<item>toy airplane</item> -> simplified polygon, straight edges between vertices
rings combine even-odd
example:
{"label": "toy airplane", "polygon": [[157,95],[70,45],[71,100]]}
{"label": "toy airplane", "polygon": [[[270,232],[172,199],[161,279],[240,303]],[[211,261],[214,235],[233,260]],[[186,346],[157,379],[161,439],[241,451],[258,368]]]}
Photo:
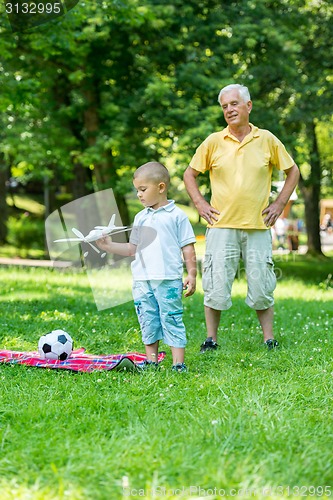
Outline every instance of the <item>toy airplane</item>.
{"label": "toy airplane", "polygon": [[[99,238],[114,233],[122,232],[127,230],[127,226],[116,226],[114,223],[116,215],[114,214],[113,214],[108,225],[109,226],[95,226],[94,229],[89,234],[93,233],[97,235],[98,234],[98,237],[95,239],[101,239]],[[99,236],[101,234],[103,236]],[[93,232],[96,231],[96,233]],[[90,240],[93,241],[95,240]]]}
{"label": "toy airplane", "polygon": [[[119,233],[128,230],[126,226],[117,226],[114,224],[115,218],[115,214],[113,214],[108,225],[106,226],[96,226],[85,236],[77,228],[72,228],[72,232],[76,235],[76,238],[66,238],[54,240],[54,242],[84,242],[88,244],[98,253],[101,251],[91,243],[108,235]],[[105,254],[101,255],[105,257]]]}

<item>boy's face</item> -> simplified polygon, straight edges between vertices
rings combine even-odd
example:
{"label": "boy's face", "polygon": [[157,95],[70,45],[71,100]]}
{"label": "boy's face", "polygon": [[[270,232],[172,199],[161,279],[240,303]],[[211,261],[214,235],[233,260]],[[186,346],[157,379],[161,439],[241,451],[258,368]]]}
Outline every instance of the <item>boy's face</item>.
{"label": "boy's face", "polygon": [[165,183],[163,182],[156,183],[156,182],[148,180],[145,178],[139,176],[133,180],[134,187],[137,191],[137,195],[141,203],[146,207],[150,207],[154,209],[158,208],[165,204],[167,198],[166,187]]}

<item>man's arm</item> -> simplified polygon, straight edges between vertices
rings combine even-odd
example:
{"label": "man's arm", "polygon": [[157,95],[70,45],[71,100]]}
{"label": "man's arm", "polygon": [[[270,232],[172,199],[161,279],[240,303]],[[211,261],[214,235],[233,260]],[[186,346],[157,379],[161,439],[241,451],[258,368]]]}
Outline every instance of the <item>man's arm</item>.
{"label": "man's arm", "polygon": [[291,168],[285,170],[286,178],[285,183],[280,193],[274,202],[267,207],[267,208],[263,210],[262,214],[265,215],[264,221],[267,227],[273,226],[281,214],[289,199],[294,190],[297,185],[300,176],[299,169],[295,163]]}
{"label": "man's arm", "polygon": [[216,214],[218,215],[220,212],[211,206],[204,198],[201,194],[197,185],[196,178],[200,173],[189,166],[186,170],[183,177],[186,189],[196,208],[200,216],[206,220],[210,224],[212,224],[219,219],[217,219]]}

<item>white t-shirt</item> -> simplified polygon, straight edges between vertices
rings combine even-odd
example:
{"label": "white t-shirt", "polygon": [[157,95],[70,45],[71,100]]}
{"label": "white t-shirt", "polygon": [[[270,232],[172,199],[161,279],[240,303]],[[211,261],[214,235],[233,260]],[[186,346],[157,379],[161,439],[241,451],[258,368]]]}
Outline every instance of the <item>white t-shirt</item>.
{"label": "white t-shirt", "polygon": [[182,278],[183,272],[183,265],[181,249],[185,246],[196,242],[193,229],[186,214],[176,206],[174,200],[169,200],[168,204],[155,210],[149,207],[145,208],[135,216],[133,227],[130,238],[130,242],[138,247],[134,259],[131,265],[133,280],[154,280],[177,279]]}

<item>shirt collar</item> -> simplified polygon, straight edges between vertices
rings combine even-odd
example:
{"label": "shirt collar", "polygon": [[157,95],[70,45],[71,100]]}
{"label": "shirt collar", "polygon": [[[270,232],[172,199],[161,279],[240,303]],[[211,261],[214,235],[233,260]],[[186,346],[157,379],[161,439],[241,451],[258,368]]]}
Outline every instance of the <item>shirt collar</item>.
{"label": "shirt collar", "polygon": [[166,210],[164,211],[171,212],[175,207],[175,201],[173,200],[168,200],[168,204],[158,208],[156,210],[150,207],[146,207],[146,213],[152,212],[156,212]]}
{"label": "shirt collar", "polygon": [[[259,128],[255,126],[251,123],[249,123],[250,127],[251,127],[251,131],[248,135],[251,137],[259,137],[260,133],[259,132]],[[223,138],[229,137],[234,139],[234,136],[230,133],[229,126],[226,127],[226,128],[222,130]]]}

